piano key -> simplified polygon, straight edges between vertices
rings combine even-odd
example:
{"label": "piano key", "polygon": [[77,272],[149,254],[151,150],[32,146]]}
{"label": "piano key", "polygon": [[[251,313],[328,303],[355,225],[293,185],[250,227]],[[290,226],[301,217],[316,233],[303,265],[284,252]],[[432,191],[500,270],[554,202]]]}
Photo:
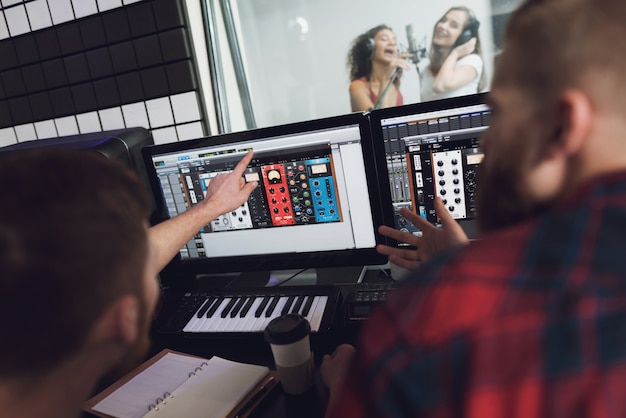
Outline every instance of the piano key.
{"label": "piano key", "polygon": [[279,297],[277,296],[273,296],[266,310],[265,311],[265,317],[270,317],[273,313],[274,309],[275,309],[277,304],[279,300]]}
{"label": "piano key", "polygon": [[283,315],[289,312],[289,311],[294,300],[295,296],[291,295],[293,296],[289,296],[282,310],[281,309],[281,314]]}
{"label": "piano key", "polygon": [[[263,332],[268,323],[276,317],[281,315],[281,312],[289,306],[291,312],[299,313],[307,318],[314,332],[319,330],[329,298],[327,295],[319,296],[294,294],[286,295],[243,295],[216,296],[206,297],[204,303],[200,300],[196,302],[196,306],[200,306],[196,312],[190,311],[191,318],[183,328],[183,332],[209,333],[214,332]],[[206,315],[197,316],[202,311],[207,311]],[[214,299],[213,305],[209,302]]]}
{"label": "piano key", "polygon": [[308,315],[312,305],[314,298],[313,296],[309,295],[302,309],[302,310],[301,314],[306,317]]}
{"label": "piano key", "polygon": [[286,303],[289,297],[285,296],[280,296],[271,315],[267,317],[268,319],[267,323],[269,323],[273,318],[281,315],[282,310]]}
{"label": "piano key", "polygon": [[253,303],[250,309],[249,313],[246,317],[241,320],[241,325],[237,330],[244,332],[261,331],[261,327],[260,323],[265,319],[264,315],[262,316],[256,316],[255,312],[262,304],[265,298],[257,298]]}
{"label": "piano key", "polygon": [[245,302],[248,300],[248,296],[244,296],[240,298],[232,309],[230,313],[231,318],[233,318],[238,315]]}
{"label": "piano key", "polygon": [[197,314],[197,317],[200,318],[205,315],[206,311],[208,311],[209,308],[214,299],[214,297],[210,297],[210,298],[206,300],[202,307],[200,309]]}
{"label": "piano key", "polygon": [[193,332],[193,331],[196,326],[197,322],[198,322],[204,319],[202,318],[198,318],[197,315],[194,315],[186,324],[183,328],[183,331],[186,332]]}
{"label": "piano key", "polygon": [[[219,331],[229,329],[233,327],[237,329],[237,322],[233,321],[229,321],[228,318],[221,319],[220,316],[217,316],[217,320],[221,323],[215,325],[211,325],[209,329],[215,331]],[[283,298],[276,296],[274,306],[276,307],[275,312],[279,312],[284,302]],[[257,324],[257,328],[263,327],[262,329],[256,329],[256,331],[264,329],[264,325],[270,321],[275,315],[268,317],[262,316],[263,321],[262,321]],[[236,321],[239,321],[238,317]]]}
{"label": "piano key", "polygon": [[272,296],[267,295],[265,296],[264,296],[260,304],[255,311],[255,315],[256,317],[260,317],[261,316],[271,297]]}
{"label": "piano key", "polygon": [[304,300],[306,296],[302,295],[301,295],[297,297],[293,306],[291,310],[292,313],[300,313],[301,308]]}
{"label": "piano key", "polygon": [[233,297],[231,298],[230,298],[229,302],[220,313],[219,313],[222,318],[226,318],[226,317],[232,308],[235,304],[239,298]]}
{"label": "piano key", "polygon": [[207,318],[209,318],[213,316],[221,304],[223,300],[223,297],[221,296],[217,298],[216,299],[216,300],[207,313]]}
{"label": "piano key", "polygon": [[[245,332],[263,332],[267,324],[273,319],[277,316],[277,312],[275,309],[275,315],[269,316],[271,317],[266,317],[263,315],[257,318],[253,315],[250,315],[237,328],[237,331]],[[278,303],[280,305],[280,299]]]}
{"label": "piano key", "polygon": [[246,316],[250,310],[256,298],[255,296],[250,296],[252,297],[249,297],[246,303],[243,307],[240,313],[240,317],[242,318],[246,317]]}
{"label": "piano key", "polygon": [[216,301],[213,306],[209,309],[209,313],[213,313],[211,316],[205,317],[193,322],[193,324],[190,323],[183,331],[195,332],[210,329],[210,324],[214,322],[217,326],[218,321],[216,320],[220,319],[220,315],[215,313],[220,311],[225,306],[230,302],[229,298],[219,297]]}
{"label": "piano key", "polygon": [[328,296],[315,296],[310,314],[306,316],[311,326],[311,330],[319,330],[323,316],[325,306],[328,300]]}

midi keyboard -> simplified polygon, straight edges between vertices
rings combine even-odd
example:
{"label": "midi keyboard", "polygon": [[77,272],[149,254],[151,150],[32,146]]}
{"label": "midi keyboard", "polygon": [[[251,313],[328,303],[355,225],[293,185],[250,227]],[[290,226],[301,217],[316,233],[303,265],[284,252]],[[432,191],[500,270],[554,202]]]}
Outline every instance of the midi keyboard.
{"label": "midi keyboard", "polygon": [[267,287],[261,288],[186,292],[178,294],[165,294],[163,298],[164,304],[155,321],[156,331],[164,334],[179,333],[186,335],[213,337],[244,335],[263,332],[267,324],[273,319],[285,313],[299,313],[308,319],[313,333],[328,331],[332,326],[340,301],[340,292],[335,286],[313,286]]}

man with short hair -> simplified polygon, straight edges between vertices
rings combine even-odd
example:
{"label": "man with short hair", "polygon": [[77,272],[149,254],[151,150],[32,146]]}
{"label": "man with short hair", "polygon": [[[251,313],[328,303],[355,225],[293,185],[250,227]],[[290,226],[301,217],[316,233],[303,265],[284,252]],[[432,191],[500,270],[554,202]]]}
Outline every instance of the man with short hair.
{"label": "man with short hair", "polygon": [[232,173],[221,175],[212,181],[205,201],[179,216],[152,228],[148,228],[148,201],[144,186],[128,168],[99,154],[80,150],[27,150],[0,157],[0,307],[2,337],[0,349],[0,415],[10,417],[76,417],[98,381],[111,370],[135,366],[145,355],[149,346],[148,331],[158,297],[157,273],[174,255],[181,245],[212,219],[241,205],[248,197],[256,183],[245,184],[242,175],[253,154],[249,151]]}
{"label": "man with short hair", "polygon": [[427,230],[430,237],[416,240],[384,227],[380,232],[395,238],[406,238],[418,246],[418,251],[380,247],[380,251],[410,268],[426,257],[432,257],[369,318],[361,333],[357,350],[345,344],[322,362],[321,372],[330,389],[329,417],[569,417],[573,416],[626,417],[626,126],[626,56],[615,46],[626,38],[626,2],[611,0],[527,0],[512,14],[506,31],[504,51],[498,61],[489,100],[492,112],[490,126],[480,143],[485,153],[480,175],[479,221],[484,238],[468,244],[452,233],[454,246],[438,256],[426,250],[421,257],[420,246],[438,250],[447,245],[432,246],[434,237],[445,243],[447,230]]}

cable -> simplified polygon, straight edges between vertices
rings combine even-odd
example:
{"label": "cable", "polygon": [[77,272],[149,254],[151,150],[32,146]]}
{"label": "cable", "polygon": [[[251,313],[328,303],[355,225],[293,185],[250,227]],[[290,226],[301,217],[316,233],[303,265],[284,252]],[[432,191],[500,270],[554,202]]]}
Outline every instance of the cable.
{"label": "cable", "polygon": [[295,273],[291,276],[284,280],[275,284],[275,285],[269,287],[276,287],[280,286],[296,277],[297,276],[306,271],[310,269],[309,268],[305,268]]}

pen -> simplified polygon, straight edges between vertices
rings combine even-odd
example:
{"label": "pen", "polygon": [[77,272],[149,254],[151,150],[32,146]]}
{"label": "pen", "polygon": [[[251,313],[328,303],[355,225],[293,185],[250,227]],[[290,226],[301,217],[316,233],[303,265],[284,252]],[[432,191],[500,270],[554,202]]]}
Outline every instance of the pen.
{"label": "pen", "polygon": [[239,418],[243,417],[246,412],[259,400],[263,397],[264,394],[274,387],[276,383],[276,379],[274,377],[270,377],[257,391],[244,405],[240,408],[234,418]]}

